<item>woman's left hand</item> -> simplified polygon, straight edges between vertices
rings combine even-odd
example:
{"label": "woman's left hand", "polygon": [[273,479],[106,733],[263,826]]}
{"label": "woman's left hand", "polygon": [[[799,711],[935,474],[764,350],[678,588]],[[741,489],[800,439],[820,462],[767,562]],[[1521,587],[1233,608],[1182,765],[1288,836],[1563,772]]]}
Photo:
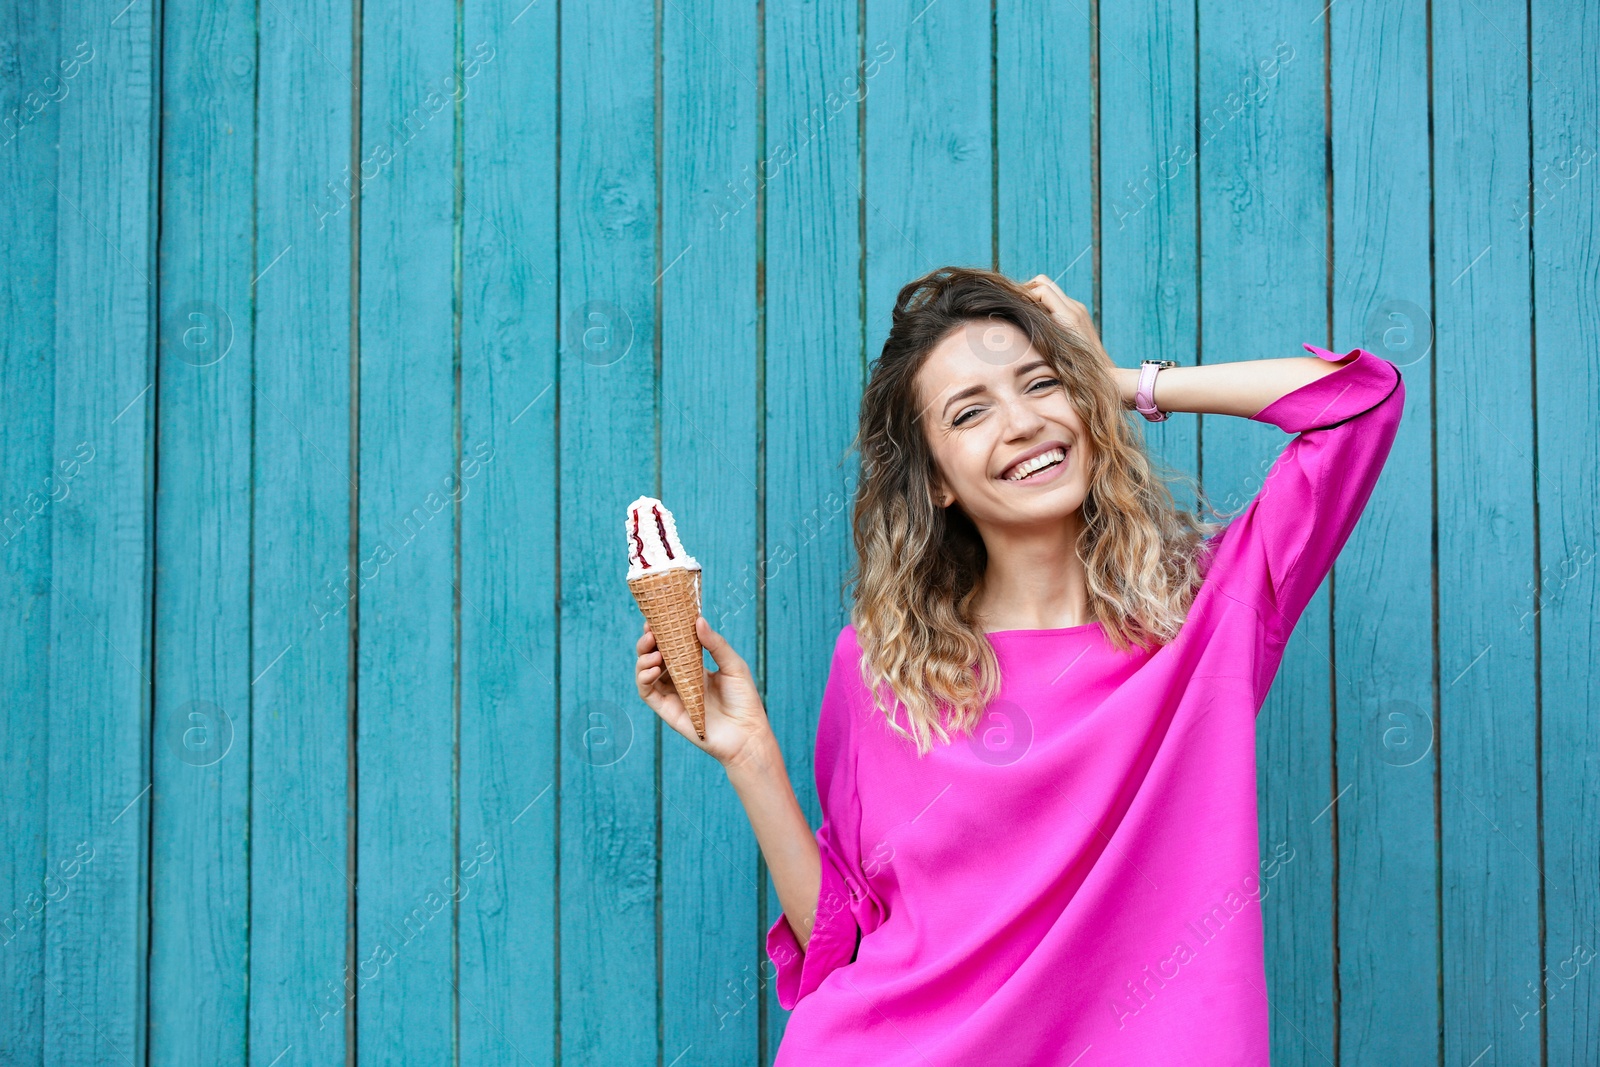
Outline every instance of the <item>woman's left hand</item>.
{"label": "woman's left hand", "polygon": [[1049,276],[1041,274],[1022,284],[1023,288],[1060,323],[1076,336],[1083,340],[1101,359],[1109,370],[1115,371],[1116,367],[1104,349],[1090,313],[1084,304],[1066,295]]}

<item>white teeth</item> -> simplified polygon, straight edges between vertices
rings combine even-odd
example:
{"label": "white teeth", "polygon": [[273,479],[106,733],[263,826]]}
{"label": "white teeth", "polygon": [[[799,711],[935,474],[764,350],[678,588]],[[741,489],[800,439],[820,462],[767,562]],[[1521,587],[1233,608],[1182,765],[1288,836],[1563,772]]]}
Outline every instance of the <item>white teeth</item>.
{"label": "white teeth", "polygon": [[1006,476],[1006,480],[1020,480],[1037,471],[1062,461],[1067,457],[1064,450],[1057,448],[1033,458],[1019,465],[1016,469]]}

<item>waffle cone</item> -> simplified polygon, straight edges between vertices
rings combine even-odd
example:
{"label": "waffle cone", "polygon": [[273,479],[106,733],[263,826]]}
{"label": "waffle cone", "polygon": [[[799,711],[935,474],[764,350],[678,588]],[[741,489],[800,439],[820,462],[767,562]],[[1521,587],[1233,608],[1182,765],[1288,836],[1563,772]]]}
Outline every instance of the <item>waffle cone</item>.
{"label": "waffle cone", "polygon": [[674,568],[627,580],[629,586],[655,637],[663,658],[665,670],[690,716],[699,739],[705,741],[705,682],[701,643],[696,633],[695,622],[701,607],[701,571],[697,568]]}

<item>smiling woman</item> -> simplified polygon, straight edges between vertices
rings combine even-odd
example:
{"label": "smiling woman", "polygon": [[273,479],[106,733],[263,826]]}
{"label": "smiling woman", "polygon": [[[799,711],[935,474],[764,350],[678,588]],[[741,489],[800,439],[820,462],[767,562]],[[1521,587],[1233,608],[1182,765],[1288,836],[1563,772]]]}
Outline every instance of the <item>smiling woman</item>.
{"label": "smiling woman", "polygon": [[[824,819],[807,840],[774,743],[753,744],[756,758],[728,768],[755,828],[784,909],[766,938],[780,1006],[792,1011],[774,1066],[848,1062],[902,1067],[1011,1062],[1104,1064],[1195,1063],[1266,1065],[1270,1055],[1261,905],[1266,868],[1258,856],[1255,722],[1296,622],[1351,533],[1380,475],[1405,406],[1398,368],[1364,350],[1169,369],[1145,384],[1107,360],[1086,313],[1042,278],[1022,287],[987,271],[945,269],[906,286],[862,403],[863,477],[855,517],[860,582],[851,621],[838,635],[818,720],[814,771]],[[1126,411],[1138,393],[1147,419],[1169,410],[1241,415],[1295,434],[1249,505],[1221,529],[1175,508]],[[945,731],[967,732],[966,744],[926,745],[928,731]]]}
{"label": "smiling woman", "polygon": [[969,728],[998,689],[997,665],[985,632],[1101,623],[1115,648],[1161,643],[1174,637],[1203,575],[1202,548],[1221,524],[1176,508],[1168,482],[1186,479],[1205,507],[1198,485],[1152,460],[1126,414],[1132,400],[1126,377],[1105,353],[1086,314],[1047,283],[1019,284],[994,271],[947,267],[913,281],[900,291],[890,332],[861,401],[859,441],[863,478],[856,506],[856,622],[869,689],[885,681],[907,709],[910,733],[925,753],[934,733],[949,740],[938,710],[952,708],[958,731]]}

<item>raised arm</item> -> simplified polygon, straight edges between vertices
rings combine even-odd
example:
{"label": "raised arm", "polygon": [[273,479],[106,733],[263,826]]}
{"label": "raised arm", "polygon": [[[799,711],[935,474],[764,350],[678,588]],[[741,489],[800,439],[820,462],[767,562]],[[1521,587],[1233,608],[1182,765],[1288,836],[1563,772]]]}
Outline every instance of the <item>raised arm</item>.
{"label": "raised arm", "polygon": [[[1157,375],[1153,392],[1154,402],[1160,411],[1231,415],[1251,418],[1279,399],[1300,388],[1337,371],[1344,363],[1311,356],[1227,362],[1161,369]],[[1139,370],[1118,367],[1114,371],[1125,408],[1133,409],[1139,376]]]}
{"label": "raised arm", "polygon": [[[1361,348],[1342,355],[1307,344],[1324,371],[1270,401],[1247,417],[1296,435],[1280,453],[1261,486],[1243,511],[1229,520],[1206,578],[1229,595],[1255,608],[1263,623],[1263,644],[1254,681],[1258,703],[1265,698],[1291,632],[1352,533],[1376,485],[1397,434],[1404,410],[1405,389],[1398,367]],[[1249,407],[1276,389],[1277,385],[1229,404],[1234,410]],[[1286,359],[1260,361],[1262,367],[1302,362]],[[1194,370],[1256,366],[1247,362]],[[1180,392],[1179,400],[1196,400]]]}

